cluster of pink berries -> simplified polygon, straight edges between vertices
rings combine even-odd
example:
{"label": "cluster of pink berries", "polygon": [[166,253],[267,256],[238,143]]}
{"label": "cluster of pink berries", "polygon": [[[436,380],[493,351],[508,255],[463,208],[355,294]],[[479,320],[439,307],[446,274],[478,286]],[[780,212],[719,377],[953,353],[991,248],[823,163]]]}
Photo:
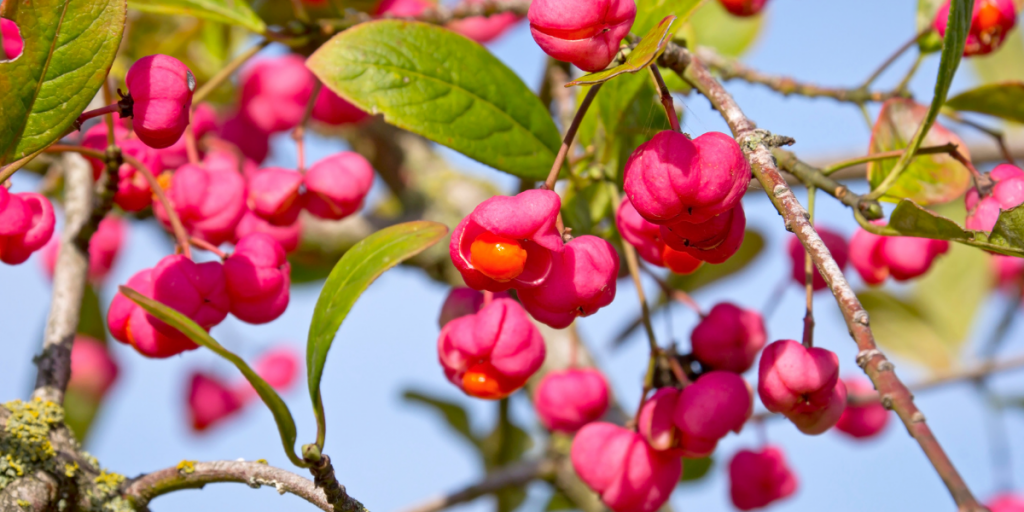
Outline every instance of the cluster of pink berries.
{"label": "cluster of pink berries", "polygon": [[[227,384],[214,375],[196,371],[191,374],[187,395],[187,406],[193,430],[204,431],[238,413],[258,396],[247,380],[241,379],[234,384]],[[272,387],[280,392],[286,390],[294,384],[301,367],[301,359],[289,348],[282,347],[268,350],[253,364],[253,370]]]}
{"label": "cluster of pink berries", "polygon": [[[449,22],[445,27],[450,30],[480,43],[488,43],[498,38],[522,19],[513,13],[506,12],[487,17],[481,16],[475,16]],[[429,9],[434,7],[435,3],[425,0],[382,0],[374,13],[379,16],[388,15],[398,17],[415,17],[419,16]],[[482,4],[485,0],[466,0],[468,4]]]}
{"label": "cluster of pink berries", "polygon": [[[882,237],[859,228],[850,241],[850,261],[865,282],[870,285],[881,284],[890,276],[897,281],[904,281],[916,278],[926,273],[936,258],[949,250],[949,242],[944,240],[936,240],[911,237]],[[884,221],[875,221],[879,225],[884,225]]]}
{"label": "cluster of pink berries", "polygon": [[52,205],[48,199],[40,194],[27,192],[21,193],[11,193],[0,183],[0,261],[12,265],[22,264],[35,252],[43,248],[52,237],[55,225],[55,217]]}
{"label": "cluster of pink berries", "polygon": [[[971,24],[963,54],[964,56],[985,55],[997,50],[1004,42],[1008,33],[1016,25],[1017,8],[1013,0],[978,0],[974,3]],[[951,2],[947,0],[937,12],[933,26],[943,38],[946,33]]]}

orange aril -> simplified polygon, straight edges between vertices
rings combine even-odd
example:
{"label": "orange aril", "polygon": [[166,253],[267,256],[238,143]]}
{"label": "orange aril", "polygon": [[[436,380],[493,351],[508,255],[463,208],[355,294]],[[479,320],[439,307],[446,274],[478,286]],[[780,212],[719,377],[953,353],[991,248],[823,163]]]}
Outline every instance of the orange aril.
{"label": "orange aril", "polygon": [[685,252],[674,250],[666,244],[662,253],[663,261],[666,267],[676,274],[684,275],[689,274],[697,270],[704,262]]}
{"label": "orange aril", "polygon": [[473,241],[470,250],[470,260],[474,268],[488,277],[500,282],[507,282],[519,276],[525,268],[527,257],[527,252],[519,241],[501,236],[488,232],[484,232]]}
{"label": "orange aril", "polygon": [[519,388],[511,383],[488,362],[480,362],[471,366],[462,377],[463,391],[468,395],[483,399],[494,400],[505,398]]}

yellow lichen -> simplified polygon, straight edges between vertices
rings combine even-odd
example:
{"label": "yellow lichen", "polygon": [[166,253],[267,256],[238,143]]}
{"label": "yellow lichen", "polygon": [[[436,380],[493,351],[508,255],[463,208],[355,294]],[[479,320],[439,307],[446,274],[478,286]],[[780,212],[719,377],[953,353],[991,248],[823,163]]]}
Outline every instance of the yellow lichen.
{"label": "yellow lichen", "polygon": [[182,460],[177,466],[178,472],[182,474],[190,474],[195,471],[195,467],[196,461]]}
{"label": "yellow lichen", "polygon": [[66,477],[70,478],[74,478],[79,468],[78,462],[71,462],[69,463],[65,463],[64,468],[64,473]]}
{"label": "yellow lichen", "polygon": [[257,463],[265,465],[268,465],[268,461],[265,459],[261,459],[263,458],[256,460]]}
{"label": "yellow lichen", "polygon": [[0,451],[3,455],[0,459],[0,491],[16,479],[39,469],[43,469],[52,473],[56,471],[55,451],[48,437],[52,428],[62,423],[64,416],[63,409],[55,403],[38,399],[26,402],[15,400],[2,405],[10,412],[5,429],[0,435]]}

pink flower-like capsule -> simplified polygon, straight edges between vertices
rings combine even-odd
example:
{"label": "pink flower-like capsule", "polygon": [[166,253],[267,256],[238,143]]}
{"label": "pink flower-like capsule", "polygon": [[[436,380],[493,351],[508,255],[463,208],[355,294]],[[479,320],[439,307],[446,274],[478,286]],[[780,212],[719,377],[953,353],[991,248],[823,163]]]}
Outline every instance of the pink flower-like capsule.
{"label": "pink flower-like capsule", "polygon": [[578,317],[585,317],[593,314],[599,309],[611,303],[614,298],[619,267],[619,255],[608,241],[595,236],[583,235],[564,245],[562,252],[554,253],[550,274],[538,287],[517,289],[520,301],[535,319],[557,329],[568,327]]}
{"label": "pink flower-like capsule", "polygon": [[[226,284],[224,265],[217,261],[197,263],[183,255],[171,255],[164,258],[154,267],[152,275],[153,285],[153,299],[185,315],[207,331],[225,319],[231,306]],[[151,316],[151,321],[158,330],[166,335],[175,335],[178,330]]]}
{"label": "pink flower-like capsule", "polygon": [[246,209],[245,213],[236,227],[235,236],[236,240],[254,233],[263,233],[270,236],[279,243],[286,253],[290,253],[294,251],[298,248],[300,242],[302,231],[302,222],[301,218],[291,225],[287,226],[275,226]]}
{"label": "pink flower-like capsule", "polygon": [[[220,129],[216,113],[212,107],[206,103],[202,103],[195,108],[192,113],[191,127],[195,137],[198,140],[208,133],[216,132]],[[175,169],[189,162],[185,137],[181,137],[177,142],[166,148],[157,151],[163,169]],[[154,173],[159,172],[151,167]]]}
{"label": "pink flower-like capsule", "polygon": [[609,387],[604,377],[597,369],[573,369],[551,372],[544,376],[537,387],[534,398],[534,404],[541,422],[550,430],[570,433],[575,432],[587,424],[597,420],[605,414],[609,405]]}
{"label": "pink flower-like capsule", "polygon": [[240,411],[244,403],[230,387],[213,376],[197,372],[190,377],[187,401],[187,406],[191,420],[191,427],[198,432],[203,431]]}
{"label": "pink flower-like capsule", "polygon": [[756,311],[743,309],[731,303],[720,303],[713,307],[694,329],[691,335],[691,344],[694,355],[702,364],[713,369],[741,373],[746,372],[752,365],[767,339],[764,323],[760,314]]}
{"label": "pink flower-like capsule", "polygon": [[850,241],[849,254],[851,263],[867,284],[874,285],[882,283],[891,275],[896,281],[904,281],[921,276],[929,270],[935,258],[947,252],[949,248],[949,241],[909,237],[882,237],[859,228]]}
{"label": "pink flower-like capsule", "polygon": [[730,496],[735,507],[744,511],[764,507],[774,502],[791,496],[797,489],[797,479],[789,467],[781,449],[773,446],[766,446],[760,451],[742,450],[736,453],[729,464]]}
{"label": "pink flower-like capsule", "polygon": [[[828,229],[815,226],[815,229],[838,266],[841,270],[845,268],[849,258],[849,247],[843,236]],[[801,286],[805,285],[805,265],[806,251],[795,235],[790,238],[788,248],[792,264],[792,279]],[[826,288],[827,284],[815,267],[813,271],[813,290],[818,291]]]}
{"label": "pink flower-like capsule", "polygon": [[629,33],[636,16],[636,6],[633,0],[536,0],[530,4],[528,15],[532,36],[543,51],[553,58],[572,63],[584,71],[593,72],[602,70],[612,61],[619,50],[621,40]]}
{"label": "pink flower-like capsule", "polygon": [[571,449],[570,457],[577,474],[586,485],[599,494],[603,502],[615,512],[654,512],[668,500],[682,473],[682,463],[679,458],[655,450],[648,445],[641,435],[619,426],[602,422],[594,422],[583,427],[574,438]]}
{"label": "pink flower-like capsule", "polygon": [[[101,283],[109,273],[117,258],[127,230],[126,222],[116,215],[109,215],[102,220],[89,242],[89,263],[88,278],[93,283]],[[55,237],[43,248],[42,257],[44,268],[49,276],[53,277],[59,252],[59,240]]]}
{"label": "pink flower-like capsule", "polygon": [[262,324],[272,321],[280,316],[288,306],[290,295],[290,264],[287,260],[284,249],[269,235],[261,233],[253,233],[239,240],[234,251],[224,262],[224,272],[230,304],[230,312],[244,322]]}
{"label": "pink flower-like capsule", "polygon": [[319,93],[312,112],[312,118],[323,123],[336,126],[352,123],[357,123],[367,118],[369,114],[342,98],[324,86]]}
{"label": "pink flower-like capsule", "polygon": [[719,2],[727,11],[736,16],[747,17],[758,14],[764,7],[768,0],[719,0]]}
{"label": "pink flower-like capsule", "polygon": [[751,177],[751,169],[736,141],[730,136],[717,132],[709,132],[691,141],[686,135],[672,131],[662,131],[636,149],[626,163],[624,190],[641,216],[656,224],[663,225],[685,221],[691,223],[703,223],[736,207],[745,193]]}
{"label": "pink flower-like capsule", "polygon": [[1005,493],[995,497],[986,505],[990,512],[1024,512],[1024,499],[1016,495]]}
{"label": "pink flower-like capsule", "polygon": [[[146,311],[119,292],[115,296],[108,310],[107,323],[112,336],[119,342],[132,345],[141,355],[152,358],[167,358],[199,347],[184,335],[176,331],[170,335],[166,335],[156,329]],[[149,298],[153,298],[153,269],[144,269],[130,278],[126,286]]]}
{"label": "pink flower-like capsule", "polygon": [[[232,240],[237,226],[246,210],[245,203],[246,189],[244,177],[235,170],[221,170],[188,164],[171,174],[170,183],[166,190],[168,198],[178,214],[186,230],[192,235],[216,245]],[[155,216],[169,229],[171,223],[162,204],[155,202],[153,206]]]}
{"label": "pink flower-like capsule", "polygon": [[[447,24],[446,28],[460,34],[481,44],[490,42],[503,34],[521,19],[513,13],[507,12],[488,16],[475,16],[453,21]],[[479,4],[484,0],[467,0],[467,4]]]}
{"label": "pink flower-like capsule", "polygon": [[23,234],[31,227],[32,219],[32,213],[30,208],[26,201],[18,194],[9,193],[6,188],[0,185],[0,227],[0,237],[18,236]]}
{"label": "pink flower-like capsule", "polygon": [[660,233],[667,246],[678,251],[688,254],[702,261],[714,264],[722,263],[734,255],[741,246],[745,236],[746,218],[742,204],[738,204],[730,210],[699,224],[682,221],[660,227]]}
{"label": "pink flower-like capsule", "polygon": [[991,195],[981,198],[976,188],[970,188],[965,197],[965,205],[968,211],[965,225],[967,229],[979,231],[992,231],[998,220],[999,215],[1002,210],[1008,210],[1024,203],[1024,170],[1010,164],[1000,164],[989,173],[989,177],[995,182]]}
{"label": "pink flower-like capsule", "polygon": [[[15,265],[22,263],[28,259],[32,253],[44,247],[53,235],[55,224],[55,217],[52,205],[45,196],[35,193],[11,194],[5,212],[12,209],[14,204],[19,202],[24,205],[29,214],[29,227],[21,233],[5,236],[0,236],[0,260],[8,264]],[[3,213],[0,213],[0,225],[4,222]]]}
{"label": "pink flower-like capsule", "polygon": [[3,49],[7,60],[12,60],[20,56],[23,49],[24,43],[18,26],[14,21],[2,18],[0,18],[0,37],[2,37]]}
{"label": "pink flower-like capsule", "polygon": [[[1008,33],[1016,24],[1017,12],[1013,0],[977,0],[974,4],[970,29],[968,35],[963,54],[964,56],[985,55],[994,51],[1002,45]],[[937,11],[933,26],[943,38],[947,29],[951,1],[948,1]]]}
{"label": "pink flower-like capsule", "polygon": [[255,126],[239,113],[227,120],[219,130],[219,134],[222,139],[235,145],[243,154],[247,158],[258,164],[265,160],[269,151],[269,134]]}
{"label": "pink flower-like capsule", "polygon": [[453,231],[449,248],[452,261],[469,287],[479,290],[504,291],[514,287],[520,290],[540,285],[551,273],[553,262],[564,245],[555,225],[561,202],[557,193],[545,190],[527,190],[515,196],[495,196],[481,203]]}
{"label": "pink flower-like capsule", "polygon": [[373,184],[374,170],[368,161],[357,153],[346,151],[335,154],[320,161],[307,170],[305,177],[306,192],[304,198],[307,211],[317,217],[328,220],[339,220],[352,214],[360,209],[366,196]]}
{"label": "pink flower-like capsule", "polygon": [[242,74],[241,81],[242,85],[240,114],[252,125],[265,133],[272,133],[292,129],[300,122],[314,87],[314,78],[312,73],[306,68],[304,58],[293,53],[277,58],[261,60],[246,69]]}
{"label": "pink flower-like capsule", "polygon": [[196,82],[190,70],[178,60],[170,56],[157,54],[144,57],[135,62],[127,73],[125,80],[133,101],[133,127],[135,132],[142,141],[149,146],[157,149],[169,147],[179,140],[189,122],[189,114]]}
{"label": "pink flower-like capsule", "polygon": [[667,246],[662,240],[660,227],[648,221],[641,216],[632,205],[628,197],[624,197],[619,206],[616,215],[616,223],[620,234],[626,241],[635,247],[639,256],[647,262],[660,267],[666,267],[678,274],[688,274],[693,272],[702,265],[702,261],[690,255]]}
{"label": "pink flower-like capsule", "polygon": [[485,399],[498,399],[506,397],[524,385],[527,380],[542,365],[546,352],[544,342],[539,330],[533,325],[520,305],[511,299],[497,299],[477,313],[452,320],[442,330],[438,340],[438,353],[440,362],[448,379],[468,395]]}
{"label": "pink flower-like capsule", "polygon": [[859,400],[853,404],[847,405],[842,415],[835,426],[837,430],[857,439],[864,439],[876,436],[885,428],[889,420],[889,411],[880,403],[876,401],[866,401],[862,403],[856,403],[869,397],[877,399],[877,394],[869,380],[858,377],[844,380],[845,385],[852,395]]}
{"label": "pink flower-like capsule", "polygon": [[455,287],[451,289],[442,306],[438,321],[438,325],[442,328],[454,319],[477,313],[483,307],[484,297],[482,293],[467,287]]}
{"label": "pink flower-like capsule", "polygon": [[[253,365],[253,370],[273,388],[279,391],[284,391],[292,387],[296,380],[302,365],[302,359],[292,348],[285,346],[270,349],[264,353],[260,357]],[[235,394],[244,403],[258,396],[255,390],[247,380],[242,379],[237,386]]]}
{"label": "pink flower-like capsule", "polygon": [[780,340],[769,345],[765,349],[760,360],[758,390],[762,402],[769,411],[783,414],[805,434],[817,435],[831,428],[839,419],[846,405],[846,386],[838,378],[839,365],[837,356],[833,352],[816,347],[808,349],[794,340]]}
{"label": "pink flower-like capsule", "polygon": [[375,11],[375,15],[390,15],[396,17],[414,17],[418,16],[434,5],[424,0],[382,0]]}
{"label": "pink flower-like capsule", "polygon": [[300,190],[303,180],[303,175],[293,170],[273,167],[259,170],[248,180],[248,190],[247,205],[248,209],[274,226],[287,226],[295,223],[302,209],[303,203],[301,199]]}
{"label": "pink flower-like capsule", "polygon": [[76,335],[74,341],[71,353],[71,374],[67,390],[76,392],[81,396],[94,403],[98,403],[106,394],[117,378],[119,371],[118,365],[109,353],[105,344],[91,337],[83,335]]}
{"label": "pink flower-like capsule", "polygon": [[[118,188],[115,193],[114,202],[125,211],[134,212],[143,210],[152,203],[152,191],[147,180],[135,167],[124,162],[118,169]],[[129,138],[129,132],[119,124],[115,124],[115,139],[122,152],[135,158],[154,174],[159,174],[164,168],[159,151],[150,147],[137,138]],[[88,130],[83,139],[82,145],[102,152],[108,146],[105,123],[99,123]],[[87,158],[92,167],[94,179],[98,181],[105,168],[105,164],[101,159]]]}

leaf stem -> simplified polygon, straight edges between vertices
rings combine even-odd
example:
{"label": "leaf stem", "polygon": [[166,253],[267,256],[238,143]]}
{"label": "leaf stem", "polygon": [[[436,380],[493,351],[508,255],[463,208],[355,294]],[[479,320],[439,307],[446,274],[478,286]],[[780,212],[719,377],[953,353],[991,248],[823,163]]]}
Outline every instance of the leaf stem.
{"label": "leaf stem", "polygon": [[[820,170],[823,175],[828,176],[840,170],[851,167],[870,162],[902,157],[906,150],[894,150],[890,151],[877,153],[843,161],[833,164]],[[949,154],[957,150],[958,146],[954,142],[939,146],[931,146],[918,149],[917,155],[938,154],[946,153]]]}
{"label": "leaf stem", "polygon": [[547,178],[542,188],[548,190],[553,190],[558,179],[558,175],[565,161],[566,157],[581,123],[590,106],[603,84],[599,83],[591,87],[577,111],[571,124],[567,130],[563,139],[563,142],[557,155]]}
{"label": "leaf stem", "polygon": [[651,64],[648,68],[658,90],[660,98],[673,131],[677,132],[681,132],[680,123],[674,105],[673,97],[664,80],[656,64]]}
{"label": "leaf stem", "polygon": [[248,49],[237,56],[218,72],[207,82],[197,89],[193,96],[193,105],[197,105],[205,100],[210,93],[226,80],[246,62],[264,48],[272,42],[268,39],[264,39],[259,43]]}
{"label": "leaf stem", "polygon": [[[813,339],[813,334],[815,323],[813,312],[813,298],[814,288],[813,284],[816,270],[813,265],[809,251],[805,250],[805,260],[804,264],[805,278],[806,302],[806,311],[804,319],[803,344],[806,348],[811,348],[814,346]],[[814,219],[816,188],[813,184],[807,187],[808,201],[808,221],[813,225]]]}
{"label": "leaf stem", "polygon": [[196,247],[212,253],[219,257],[223,261],[229,256],[216,246],[205,240],[195,237],[190,237],[189,240],[190,244]]}
{"label": "leaf stem", "polygon": [[[644,292],[640,274],[638,259],[634,248],[628,242],[623,242],[623,250],[629,271],[637,291],[641,309],[643,324],[647,335],[652,356],[660,351],[658,346],[650,317],[650,312],[645,293]],[[621,202],[619,192],[617,188],[611,187],[613,204],[618,204]]]}
{"label": "leaf stem", "polygon": [[300,121],[293,130],[291,136],[296,145],[297,161],[297,170],[301,173],[305,173],[305,150],[304,137],[307,124],[310,118],[323,84],[320,80],[314,79],[314,87],[311,95],[305,107],[303,115]]}

